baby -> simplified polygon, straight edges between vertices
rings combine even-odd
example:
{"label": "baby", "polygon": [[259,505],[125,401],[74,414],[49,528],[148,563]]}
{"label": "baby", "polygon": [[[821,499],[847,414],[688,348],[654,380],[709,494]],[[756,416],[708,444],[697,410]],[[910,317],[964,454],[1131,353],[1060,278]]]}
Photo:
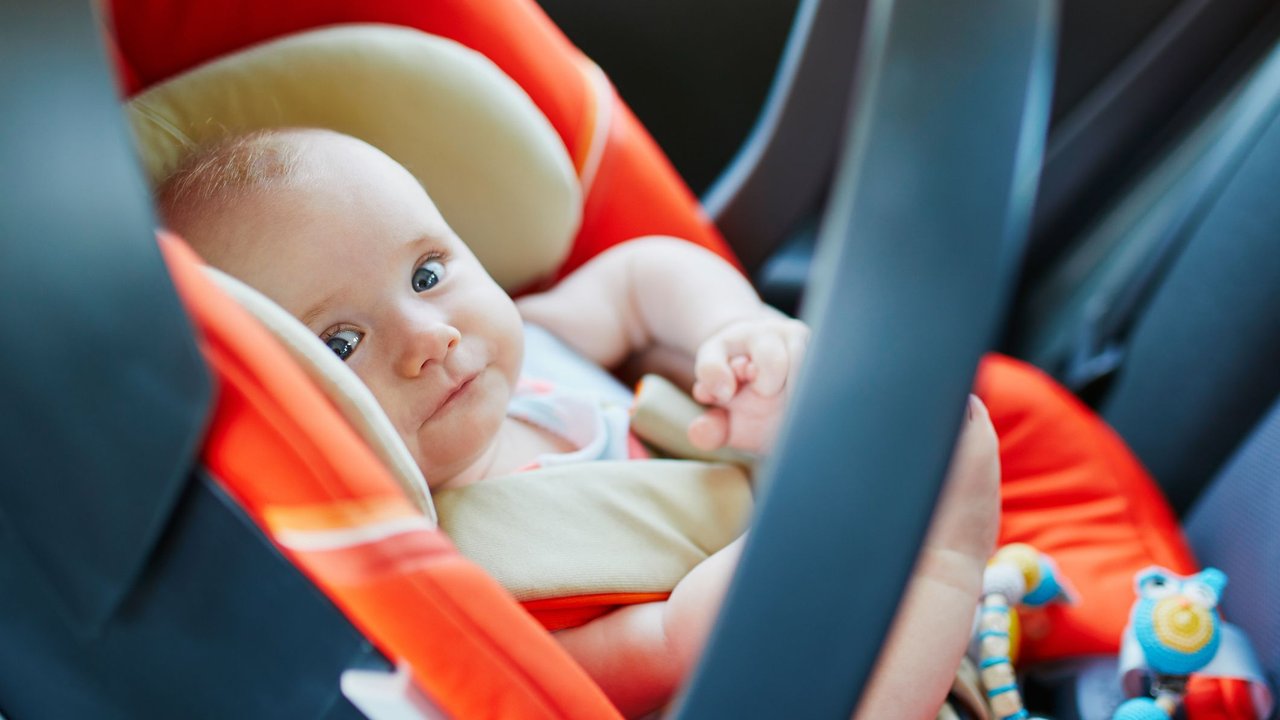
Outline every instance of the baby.
{"label": "baby", "polygon": [[[448,226],[414,176],[387,156],[358,140],[325,130],[265,131],[226,141],[190,159],[158,192],[165,223],[186,238],[205,259],[265,293],[311,328],[369,386],[434,489],[465,485],[519,470],[540,456],[576,450],[568,439],[507,413],[523,365],[523,321],[544,327],[595,363],[612,368],[635,354],[658,348],[680,354],[692,371],[694,397],[710,408],[687,429],[693,444],[710,449],[726,445],[754,452],[768,452],[805,351],[809,329],[764,305],[746,280],[726,261],[688,242],[658,238],[635,240],[606,251],[548,291],[512,301]],[[998,465],[994,432],[982,404],[973,398],[934,524],[876,672],[858,711],[860,717],[933,718],[946,693],[967,640],[985,562],[994,547],[998,510]],[[626,715],[640,716],[665,704],[697,660],[740,554],[741,538],[690,571],[666,601],[628,606],[555,636]]]}

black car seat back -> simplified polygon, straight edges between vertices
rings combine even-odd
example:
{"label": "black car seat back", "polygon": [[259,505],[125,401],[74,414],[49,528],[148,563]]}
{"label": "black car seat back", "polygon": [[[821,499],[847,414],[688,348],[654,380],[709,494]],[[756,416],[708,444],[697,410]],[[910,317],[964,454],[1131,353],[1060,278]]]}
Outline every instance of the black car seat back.
{"label": "black car seat back", "polygon": [[1275,37],[1279,6],[1274,0],[1146,0],[1117,4],[1101,0],[1063,0],[1059,63],[1051,131],[1024,273],[1024,286],[1030,287],[1076,244],[1080,234],[1152,159],[1162,153],[1195,119],[1222,96]]}
{"label": "black car seat back", "polygon": [[1084,240],[1023,309],[1020,342],[1012,350],[1052,372],[1077,392],[1091,399],[1126,439],[1162,485],[1175,507],[1184,511],[1280,389],[1280,237],[1280,203],[1275,202],[1275,188],[1280,185],[1280,48],[1278,44],[1248,79]]}
{"label": "black car seat back", "polygon": [[[640,3],[601,3],[596,0],[542,0],[538,3],[578,48],[599,64],[696,195],[703,193],[734,155],[755,124],[784,51],[799,5],[812,4],[812,0],[776,0],[744,6],[737,0],[650,0]],[[842,33],[847,45],[855,45],[852,27]]]}
{"label": "black car seat back", "polygon": [[820,208],[838,155],[859,57],[869,3],[865,1],[803,0],[800,4],[769,95],[752,132],[736,156],[703,197],[703,205],[732,245],[747,271],[754,274],[803,219]]}
{"label": "black car seat back", "polygon": [[1280,534],[1276,521],[1280,516],[1280,415],[1280,403],[1278,399],[1187,515],[1186,529],[1200,559],[1206,565],[1216,567],[1227,573],[1230,582],[1223,594],[1221,607],[1225,618],[1245,630],[1273,684],[1280,675],[1280,613],[1276,612],[1275,599],[1280,597]]}

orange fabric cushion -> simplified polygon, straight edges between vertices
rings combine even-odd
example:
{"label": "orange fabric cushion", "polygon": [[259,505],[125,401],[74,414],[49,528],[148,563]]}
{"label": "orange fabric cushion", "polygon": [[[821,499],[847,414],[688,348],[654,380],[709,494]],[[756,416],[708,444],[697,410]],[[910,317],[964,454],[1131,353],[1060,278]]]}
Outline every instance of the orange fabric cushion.
{"label": "orange fabric cushion", "polygon": [[[1156,484],[1115,432],[1070,393],[1034,367],[1007,357],[991,354],[980,366],[975,390],[988,406],[1000,441],[1003,513],[1000,543],[1025,542],[1051,555],[1077,595],[1077,604],[1019,611],[1023,636],[1019,664],[1091,654],[1116,654],[1134,599],[1133,576],[1147,565],[1161,565],[1183,575],[1200,570],[1174,515]],[[1252,720],[1257,717],[1247,681],[1195,676],[1189,684],[1183,708],[1189,720]]]}
{"label": "orange fabric cushion", "polygon": [[1236,680],[1196,677],[1192,677],[1189,681],[1183,707],[1187,717],[1193,720],[1252,720],[1258,716],[1253,701],[1253,693],[1249,683],[1243,680]]}
{"label": "orange fabric cushion", "polygon": [[559,630],[583,625],[622,606],[667,600],[671,593],[612,593],[608,594],[576,596],[527,601],[521,604],[543,627],[552,632]]}
{"label": "orange fabric cushion", "polygon": [[1020,612],[1023,623],[1023,663],[1096,653],[1115,654],[1134,599],[1133,580],[1136,571],[1155,563],[1179,573],[1194,573],[1198,567],[1174,516],[1154,482],[1118,436],[1103,421],[1062,387],[1028,364],[993,354],[981,364],[975,390],[988,406],[1000,441],[1003,516],[999,542],[1025,542],[1052,556],[1079,598],[1076,604]]}

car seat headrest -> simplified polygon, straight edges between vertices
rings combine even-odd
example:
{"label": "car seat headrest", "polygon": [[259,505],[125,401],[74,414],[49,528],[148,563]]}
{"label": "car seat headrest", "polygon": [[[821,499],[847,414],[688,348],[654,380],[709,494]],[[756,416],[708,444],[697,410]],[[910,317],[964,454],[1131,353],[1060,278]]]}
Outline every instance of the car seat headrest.
{"label": "car seat headrest", "polygon": [[447,221],[503,287],[514,291],[553,273],[568,254],[582,217],[582,193],[574,168],[560,137],[520,87],[487,59],[455,42],[411,29],[379,25],[346,25],[311,31],[266,43],[219,59],[161,83],[131,99],[126,107],[150,181],[158,184],[198,147],[234,134],[272,127],[322,127],[353,135],[381,149],[412,172],[429,192]]}
{"label": "car seat headrest", "polygon": [[367,387],[313,332],[272,300],[244,283],[212,267],[205,267],[206,271],[219,287],[259,320],[281,343],[371,448],[388,469],[406,494],[424,513],[433,526],[437,524],[437,514],[426,482],[418,466],[387,416]]}

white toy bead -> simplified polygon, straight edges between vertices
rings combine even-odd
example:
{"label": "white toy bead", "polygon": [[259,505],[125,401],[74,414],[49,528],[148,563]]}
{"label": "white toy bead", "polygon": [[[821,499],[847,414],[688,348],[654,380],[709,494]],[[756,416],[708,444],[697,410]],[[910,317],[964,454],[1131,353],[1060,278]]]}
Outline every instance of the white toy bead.
{"label": "white toy bead", "polygon": [[1020,569],[1010,564],[1000,563],[985,567],[983,579],[983,594],[997,593],[1004,596],[1010,605],[1016,605],[1020,602],[1026,591],[1024,575]]}

